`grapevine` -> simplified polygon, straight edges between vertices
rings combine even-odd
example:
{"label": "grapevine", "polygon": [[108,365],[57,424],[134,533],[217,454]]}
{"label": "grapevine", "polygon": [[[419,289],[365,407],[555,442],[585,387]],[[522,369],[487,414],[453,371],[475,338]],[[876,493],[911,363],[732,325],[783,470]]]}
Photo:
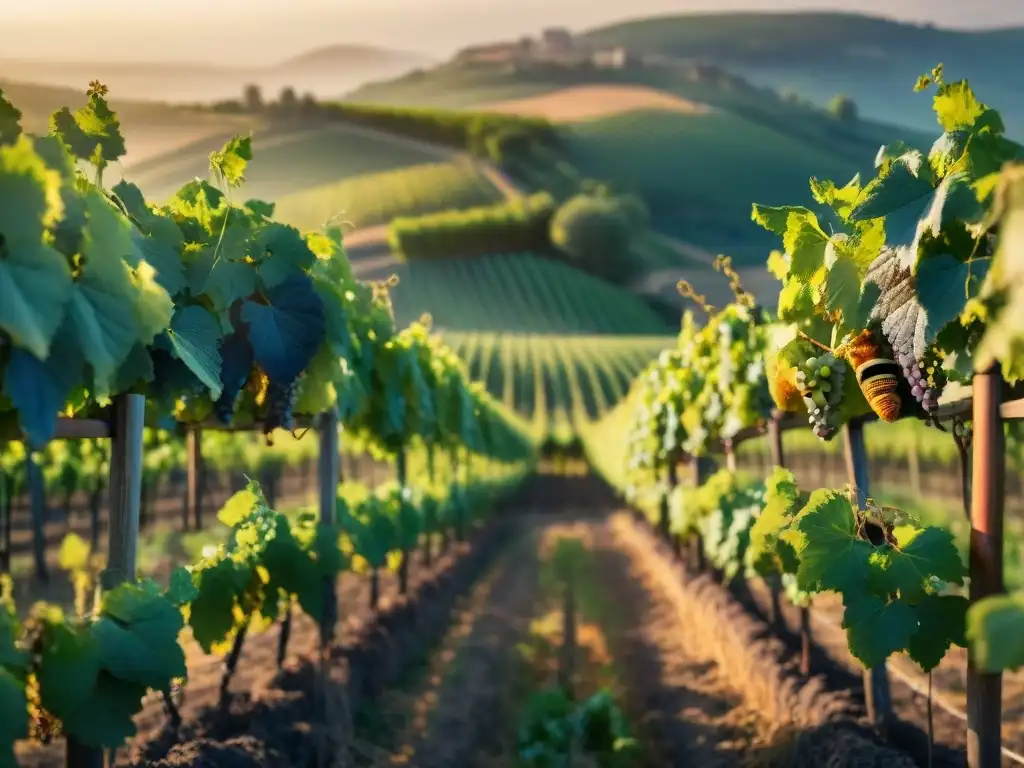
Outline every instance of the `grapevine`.
{"label": "grapevine", "polygon": [[[411,545],[421,530],[421,444],[471,451],[475,474],[459,479],[455,460],[447,484],[431,491],[441,509],[459,509],[459,521],[478,519],[522,478],[537,450],[525,428],[471,381],[456,356],[423,326],[397,331],[386,287],[353,280],[337,228],[306,235],[272,220],[272,203],[233,200],[252,158],[251,138],[238,136],[210,157],[211,181],[194,180],[161,205],[146,201],[138,187],[122,181],[107,189],[103,178],[125,150],[117,117],[107,104],[105,87],[93,84],[85,108],[55,112],[49,136],[28,136],[19,128],[20,113],[0,96],[0,181],[4,202],[0,223],[0,292],[12,299],[0,308],[0,504],[19,491],[28,447],[43,462],[50,491],[67,497],[84,486],[98,496],[107,475],[108,453],[100,444],[51,442],[59,417],[104,417],[107,400],[120,393],[142,394],[147,408],[142,507],[158,477],[181,467],[185,452],[171,430],[216,419],[270,433],[335,407],[362,443],[407,455],[410,465],[403,488],[381,490],[351,515],[339,505],[338,526],[325,525],[311,515],[287,516],[273,509],[271,488],[252,483],[233,497],[218,517],[231,530],[225,543],[188,568],[175,570],[166,589],[135,578],[101,592],[91,547],[75,537],[67,539],[61,558],[79,588],[76,616],[40,603],[20,622],[7,578],[0,587],[0,764],[13,761],[13,744],[22,738],[64,735],[87,747],[118,747],[131,735],[147,689],[168,693],[187,673],[178,634],[186,623],[206,651],[228,651],[225,691],[245,637],[288,615],[293,603],[319,621],[325,592],[352,553],[377,564]],[[210,435],[228,463],[251,463],[250,447],[236,435]],[[430,526],[451,527],[450,516],[438,514]],[[261,456],[260,463],[281,462],[284,455]],[[92,166],[88,176],[76,171],[76,162]]]}

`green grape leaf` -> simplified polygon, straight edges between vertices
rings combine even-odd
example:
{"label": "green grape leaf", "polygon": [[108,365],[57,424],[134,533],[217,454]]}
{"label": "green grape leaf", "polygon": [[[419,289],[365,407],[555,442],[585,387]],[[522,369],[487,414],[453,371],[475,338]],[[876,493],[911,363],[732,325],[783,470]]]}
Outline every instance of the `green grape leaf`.
{"label": "green grape leaf", "polygon": [[815,288],[807,283],[799,282],[787,282],[780,291],[778,303],[778,314],[780,319],[787,322],[797,322],[813,314],[814,309],[817,299]]}
{"label": "green grape leaf", "polygon": [[253,241],[251,249],[253,258],[257,261],[259,274],[264,284],[269,288],[279,285],[296,272],[309,270],[316,260],[316,256],[298,230],[293,227],[278,223],[272,223],[264,227]]}
{"label": "green grape leaf", "polygon": [[906,603],[898,601],[887,604],[877,597],[851,586],[851,591],[844,593],[845,612],[842,626],[847,632],[850,652],[867,668],[881,664],[892,654],[906,649],[919,626],[915,609]]}
{"label": "green grape leaf", "polygon": [[80,353],[74,342],[74,336],[64,324],[52,343],[50,359],[43,362],[24,349],[16,347],[12,349],[4,372],[3,391],[17,410],[20,426],[32,446],[39,447],[47,443],[55,433],[58,414],[71,392],[81,381],[84,362]]}
{"label": "green grape leaf", "polygon": [[78,159],[89,161],[99,169],[123,157],[125,153],[125,145],[116,114],[112,111],[101,94],[92,94],[86,106],[73,113],[66,107],[54,112],[50,119],[50,131],[59,136]]}
{"label": "green grape leaf", "polygon": [[237,136],[229,140],[222,149],[213,152],[210,156],[210,167],[214,174],[224,179],[229,187],[239,187],[245,180],[245,173],[248,163],[252,158],[252,135],[243,137]]}
{"label": "green grape leaf", "polygon": [[988,672],[999,672],[1005,670],[1015,670],[1024,665],[1024,643],[1019,642],[1024,635],[1024,594],[989,596],[969,607],[967,614],[966,636],[969,642],[974,660],[979,669]]}
{"label": "green grape leaf", "polygon": [[[850,221],[863,221],[885,218],[886,240],[891,247],[909,246],[916,241],[919,221],[923,218],[930,205],[935,194],[935,186],[930,176],[930,168],[920,152],[913,150],[892,161],[882,176],[864,190],[858,203],[849,213]],[[909,259],[916,255],[916,248],[911,248],[913,254],[903,257]]]}
{"label": "green grape leaf", "polygon": [[293,382],[310,363],[326,336],[326,325],[323,305],[309,277],[302,273],[293,273],[284,281],[266,292],[267,305],[246,300],[242,308],[242,318],[249,326],[249,333],[255,359],[272,380],[283,383]]}
{"label": "green grape leaf", "polygon": [[276,514],[274,521],[274,533],[267,543],[262,556],[262,564],[267,570],[273,585],[289,594],[297,594],[306,586],[306,582],[314,577],[312,565],[309,557],[292,534],[288,520],[284,515]]}
{"label": "green grape leaf", "polygon": [[[107,216],[110,210],[106,202],[100,198],[90,208],[90,218],[83,235],[84,265],[75,283],[70,305],[71,328],[88,363],[92,367],[97,394],[109,394],[117,370],[137,341],[150,341],[152,327],[145,328],[140,325],[138,300],[139,292],[125,258],[131,256],[121,250],[134,248],[131,238],[112,237]],[[157,314],[170,307],[169,302],[156,309]],[[149,322],[160,324],[151,316]]]}
{"label": "green grape leaf", "polygon": [[132,236],[138,251],[145,260],[156,272],[156,282],[164,288],[170,296],[175,296],[187,286],[186,272],[177,249],[169,243],[155,237],[142,234],[137,230],[133,230]]}
{"label": "green grape leaf", "polygon": [[953,583],[962,584],[964,569],[950,533],[937,527],[920,528],[910,525],[899,525],[892,531],[897,543],[896,547],[885,545],[877,548],[871,555],[871,583],[873,591],[879,594],[899,593],[905,598],[918,599],[924,594],[932,576]]}
{"label": "green grape leaf", "polygon": [[858,266],[853,260],[846,256],[839,256],[830,267],[826,275],[824,290],[825,305],[828,310],[841,312],[845,324],[851,327],[857,316],[861,295],[861,284]]}
{"label": "green grape leaf", "polygon": [[230,527],[236,527],[251,515],[260,506],[260,498],[251,490],[247,488],[239,491],[229,498],[217,515],[218,520],[223,524]]}
{"label": "green grape leaf", "polygon": [[94,696],[101,667],[99,648],[91,634],[86,629],[78,630],[61,623],[51,623],[46,627],[47,640],[41,652],[37,673],[42,704],[50,712],[63,721],[81,709],[87,709]]}
{"label": "green grape leaf", "polygon": [[805,217],[814,215],[808,208],[797,206],[785,206],[777,207],[761,205],[754,203],[752,207],[752,221],[778,236],[782,237],[786,234],[790,215],[794,214],[799,217]]}
{"label": "green grape leaf", "polygon": [[953,595],[938,595],[928,594],[915,608],[920,626],[912,637],[907,650],[912,659],[921,666],[925,672],[929,672],[938,665],[951,645],[966,646],[965,626],[967,610],[970,604],[965,597]]}
{"label": "green grape leaf", "polygon": [[28,702],[23,681],[4,668],[0,666],[0,766],[8,766],[16,768],[18,764],[15,758],[13,748],[14,742],[28,737]]}
{"label": "green grape leaf", "polygon": [[980,118],[987,113],[992,114],[991,110],[978,101],[972,90],[966,81],[958,81],[941,85],[934,96],[933,107],[939,124],[948,132],[973,129],[978,123]]}
{"label": "green grape leaf", "polygon": [[268,220],[272,219],[276,208],[276,204],[256,199],[250,199],[245,202],[245,208],[257,216],[263,219]]}
{"label": "green grape leaf", "polygon": [[155,368],[148,348],[143,343],[136,343],[133,347],[124,361],[119,368],[114,380],[113,391],[118,392],[125,392],[136,391],[146,383],[154,382],[155,376]]}
{"label": "green grape leaf", "polygon": [[810,280],[824,264],[825,252],[830,237],[822,230],[814,213],[810,212],[790,212],[787,221],[787,228],[783,238],[783,245],[790,259],[788,277],[800,280]]}
{"label": "green grape leaf", "polygon": [[797,574],[799,587],[806,591],[824,591],[833,590],[841,592],[864,588],[871,572],[869,561],[874,549],[870,543],[859,538],[856,518],[849,499],[834,491],[822,489],[814,492],[796,521],[795,528],[800,534],[799,543],[800,564]]}
{"label": "green grape leaf", "polygon": [[916,276],[918,300],[927,318],[924,330],[925,344],[931,343],[948,323],[953,321],[962,313],[968,302],[976,293],[988,270],[989,260],[982,260],[969,263],[961,262],[949,254],[940,254],[925,258],[919,264]]}
{"label": "green grape leaf", "polygon": [[221,374],[221,355],[219,349],[221,334],[219,321],[205,309],[198,305],[179,305],[167,331],[168,338],[175,353],[209,390],[211,398],[215,400],[220,397],[222,391]]}
{"label": "green grape leaf", "polygon": [[230,559],[224,559],[211,566],[198,570],[193,574],[198,594],[190,603],[188,621],[196,640],[206,653],[210,653],[214,645],[223,641],[230,633],[235,626],[234,612],[236,596],[240,588],[241,574],[236,571],[236,563]]}
{"label": "green grape leaf", "polygon": [[25,136],[10,146],[0,146],[0,198],[9,202],[0,208],[0,328],[8,333],[16,345],[22,346],[44,361],[49,355],[51,339],[61,323],[72,292],[72,274],[67,258],[45,243],[45,228],[58,218],[61,209],[58,173],[48,170],[43,160],[33,151],[32,142]]}
{"label": "green grape leaf", "polygon": [[211,299],[215,311],[228,310],[236,301],[246,298],[257,289],[257,275],[255,269],[243,260],[245,255],[245,243],[239,241],[240,233],[229,228],[222,242],[216,246],[207,247],[194,256],[187,269],[188,288],[194,296],[205,295]]}
{"label": "green grape leaf", "polygon": [[92,635],[98,646],[102,667],[122,681],[131,682],[157,690],[167,690],[172,680],[187,675],[184,653],[178,642],[178,635],[183,626],[181,614],[176,606],[153,588],[126,583],[104,593],[100,618],[91,624]]}
{"label": "green grape leaf", "polygon": [[167,599],[173,604],[179,607],[191,602],[198,595],[198,591],[193,583],[192,576],[186,568],[182,567],[176,567],[171,574],[168,589],[166,595]]}
{"label": "green grape leaf", "polygon": [[0,90],[0,145],[14,143],[22,133],[22,128],[20,124],[22,113],[9,101],[4,97],[2,88]]}
{"label": "green grape leaf", "polygon": [[135,735],[136,729],[133,718],[142,708],[142,701],[148,691],[145,687],[136,683],[121,680],[105,672],[100,672],[88,702],[64,714],[61,719],[65,732],[87,746],[113,748],[121,746],[125,741]]}

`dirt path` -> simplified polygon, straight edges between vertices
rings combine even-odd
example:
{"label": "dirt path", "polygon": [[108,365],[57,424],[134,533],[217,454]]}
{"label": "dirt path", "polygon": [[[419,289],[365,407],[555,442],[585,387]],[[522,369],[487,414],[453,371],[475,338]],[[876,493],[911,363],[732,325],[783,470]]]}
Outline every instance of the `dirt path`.
{"label": "dirt path", "polygon": [[751,753],[758,753],[770,743],[773,727],[747,705],[718,666],[691,653],[686,644],[686,622],[639,554],[630,548],[605,519],[584,519],[558,514],[534,522],[473,592],[445,638],[408,689],[391,691],[381,700],[380,715],[388,746],[363,744],[359,749],[367,766],[403,764],[424,768],[502,768],[515,764],[515,731],[532,677],[517,649],[529,640],[544,611],[543,588],[538,583],[538,545],[546,530],[569,521],[594,553],[586,579],[594,587],[600,605],[581,609],[581,622],[602,636],[619,680],[632,727],[644,749],[631,766],[645,768],[682,765],[706,768],[740,767]]}
{"label": "dirt path", "polygon": [[383,696],[378,709],[388,735],[386,748],[362,746],[357,752],[377,758],[360,764],[368,766],[403,763],[421,768],[469,768],[480,765],[481,752],[505,751],[508,746],[494,736],[505,732],[505,723],[516,719],[518,712],[507,710],[507,691],[516,686],[515,673],[518,668],[516,646],[528,633],[538,589],[536,531],[527,531],[514,543],[464,601],[440,647],[435,650],[409,690],[394,690]]}

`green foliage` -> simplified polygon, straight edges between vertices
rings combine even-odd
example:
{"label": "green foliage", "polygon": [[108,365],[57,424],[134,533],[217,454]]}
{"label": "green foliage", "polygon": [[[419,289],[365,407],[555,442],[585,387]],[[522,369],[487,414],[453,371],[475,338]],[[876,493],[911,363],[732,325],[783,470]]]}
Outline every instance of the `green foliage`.
{"label": "green foliage", "polygon": [[635,239],[642,231],[648,215],[641,201],[634,197],[624,198],[578,195],[561,204],[551,221],[551,242],[567,256],[571,264],[613,281],[624,279],[633,267],[631,251]]}
{"label": "green foliage", "polygon": [[560,138],[559,130],[546,120],[511,115],[478,113],[454,110],[401,108],[368,104],[327,103],[319,105],[322,113],[345,121],[381,129],[420,140],[458,147],[502,164],[517,152],[538,142],[548,145],[558,145]]}
{"label": "green foliage", "polygon": [[549,246],[548,227],[555,210],[554,199],[548,193],[539,193],[526,198],[516,199],[493,205],[425,215],[420,217],[394,219],[389,226],[389,241],[392,251],[402,260],[466,258],[500,252],[524,250],[546,251]]}
{"label": "green foliage", "polygon": [[[1008,161],[1024,157],[1024,148],[1006,138],[999,114],[978,101],[967,82],[945,82],[939,69],[919,85],[937,84],[933,108],[944,131],[927,154],[901,146],[885,147],[877,155],[875,177],[864,182],[857,176],[841,187],[829,181],[811,180],[811,194],[818,208],[753,206],[753,220],[782,239],[784,252],[771,263],[783,286],[778,305],[779,318],[792,325],[788,341],[771,352],[780,378],[790,383],[777,391],[801,389],[792,379],[799,361],[808,357],[808,338],[853,361],[863,337],[878,339],[875,358],[889,356],[900,364],[905,382],[899,401],[902,415],[934,415],[947,380],[964,380],[977,349],[984,318],[975,306],[993,257],[991,226],[986,210],[997,172]],[[840,402],[836,427],[865,409],[854,388]],[[802,411],[800,400],[776,397],[778,408]],[[821,430],[826,439],[836,430]]]}
{"label": "green foliage", "polygon": [[678,461],[683,454],[704,455],[721,441],[763,421],[770,412],[770,401],[765,374],[765,352],[768,343],[769,317],[752,305],[749,296],[741,293],[742,300],[710,315],[703,328],[698,328],[693,314],[688,311],[684,316],[677,347],[667,351],[639,377],[630,396],[636,414],[629,438],[631,446],[630,468],[634,470],[649,471],[670,461]]}
{"label": "green foliage", "polygon": [[551,688],[534,694],[527,704],[518,732],[517,747],[520,764],[532,768],[561,768],[571,756],[586,755],[602,768],[615,768],[628,765],[635,756],[636,742],[629,735],[623,714],[608,691],[600,690],[582,703],[574,704],[561,689]]}
{"label": "green foliage", "polygon": [[848,96],[843,94],[838,94],[829,103],[828,110],[835,118],[845,123],[855,123],[859,118],[857,106],[854,100]]}

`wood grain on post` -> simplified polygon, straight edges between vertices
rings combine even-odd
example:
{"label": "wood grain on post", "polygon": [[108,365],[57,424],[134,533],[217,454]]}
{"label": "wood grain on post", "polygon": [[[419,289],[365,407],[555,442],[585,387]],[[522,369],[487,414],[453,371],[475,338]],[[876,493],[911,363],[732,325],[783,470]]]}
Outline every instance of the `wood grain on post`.
{"label": "wood grain on post", "polygon": [[[863,426],[862,422],[850,421],[844,429],[844,443],[846,466],[848,481],[855,491],[858,506],[863,506],[870,494],[870,484]],[[886,665],[883,663],[864,670],[865,701],[868,718],[879,731],[884,735],[893,716],[891,692]]]}
{"label": "wood grain on post", "polygon": [[142,488],[143,434],[145,401],[143,395],[122,395],[115,400],[112,411],[112,436],[109,475],[110,510],[109,514],[107,567],[103,579],[103,589],[109,589],[136,576],[136,563]]}
{"label": "wood grain on post", "polygon": [[[109,491],[110,495],[107,566],[100,577],[101,589],[108,590],[135,578],[141,501],[145,402],[144,396],[132,394],[115,397],[111,412],[111,443],[109,469]],[[104,750],[87,746],[70,737],[67,742],[65,762],[66,768],[101,768],[104,764]]]}
{"label": "wood grain on post", "polygon": [[202,433],[200,429],[194,428],[187,431],[186,445],[187,455],[187,499],[184,523],[184,530],[188,530],[190,525],[189,516],[190,509],[193,518],[196,532],[202,529],[202,475],[203,471],[202,452]]}
{"label": "wood grain on post", "polygon": [[[769,452],[773,467],[786,468],[781,423],[782,413],[774,411],[768,424]],[[810,672],[810,646],[811,640],[809,626],[809,606],[801,606],[801,652],[800,671],[806,677]],[[768,579],[771,601],[771,620],[773,625],[777,630],[783,628],[784,624],[781,603],[781,578],[776,575]]]}
{"label": "wood grain on post", "polygon": [[[338,415],[336,409],[320,414],[318,426],[319,444],[318,464],[319,520],[321,525],[330,526],[337,522],[335,518],[338,488],[340,481],[340,469],[339,450],[340,444]],[[324,647],[328,647],[333,639],[337,615],[336,598],[333,581],[324,585],[324,613],[321,628],[321,642]]]}
{"label": "wood grain on post", "polygon": [[[1005,466],[1004,438],[1000,412],[1003,382],[998,365],[992,365],[986,371],[975,373],[973,384],[973,463],[971,484],[970,587],[970,599],[972,603],[989,596],[1003,593],[1003,517]],[[967,680],[967,759],[969,768],[998,768],[1002,765],[1001,746],[1001,674],[982,672],[976,669],[969,652]]]}

